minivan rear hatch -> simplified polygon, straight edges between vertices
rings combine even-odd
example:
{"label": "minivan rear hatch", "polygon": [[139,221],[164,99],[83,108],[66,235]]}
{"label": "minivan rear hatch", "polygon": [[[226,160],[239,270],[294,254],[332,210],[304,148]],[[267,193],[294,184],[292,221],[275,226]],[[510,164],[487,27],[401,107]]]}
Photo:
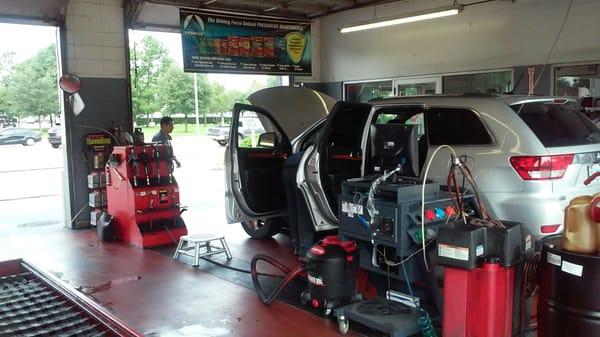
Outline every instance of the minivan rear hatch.
{"label": "minivan rear hatch", "polygon": [[563,98],[540,101],[534,101],[511,106],[519,116],[530,128],[547,150],[549,157],[545,161],[551,163],[551,169],[550,174],[553,186],[553,191],[569,198],[577,195],[594,193],[600,191],[600,178],[587,185],[583,183],[594,173],[600,171],[600,129],[579,110],[577,105],[574,101]]}

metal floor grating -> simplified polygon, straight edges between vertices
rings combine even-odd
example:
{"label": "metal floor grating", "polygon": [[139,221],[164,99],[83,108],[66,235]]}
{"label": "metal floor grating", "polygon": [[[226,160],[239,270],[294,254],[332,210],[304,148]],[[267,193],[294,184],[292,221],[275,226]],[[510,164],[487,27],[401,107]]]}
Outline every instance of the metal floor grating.
{"label": "metal floor grating", "polygon": [[0,337],[11,336],[35,337],[42,336],[86,337],[99,336],[111,337],[117,335],[82,309],[66,299],[61,294],[38,279],[30,271],[18,274],[0,277]]}

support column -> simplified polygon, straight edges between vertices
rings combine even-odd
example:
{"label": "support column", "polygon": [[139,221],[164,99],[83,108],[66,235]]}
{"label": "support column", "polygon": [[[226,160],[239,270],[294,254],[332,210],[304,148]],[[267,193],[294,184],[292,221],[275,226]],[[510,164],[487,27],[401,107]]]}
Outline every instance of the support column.
{"label": "support column", "polygon": [[[65,195],[67,211],[67,226],[74,229],[90,227],[89,211],[85,208],[88,203],[87,170],[82,154],[85,149],[83,139],[86,134],[99,131],[93,128],[109,129],[114,126],[119,126],[125,130],[131,130],[132,124],[130,97],[127,34],[124,22],[124,12],[121,0],[71,0],[68,7],[65,28],[61,30],[61,39],[66,38],[66,66],[63,72],[79,76],[82,84],[80,94],[86,105],[85,109],[76,117],[66,104],[65,115],[63,121],[65,128],[65,138],[63,142],[67,161],[66,165],[67,183],[65,187]],[[84,209],[76,219],[70,223],[68,222]]]}

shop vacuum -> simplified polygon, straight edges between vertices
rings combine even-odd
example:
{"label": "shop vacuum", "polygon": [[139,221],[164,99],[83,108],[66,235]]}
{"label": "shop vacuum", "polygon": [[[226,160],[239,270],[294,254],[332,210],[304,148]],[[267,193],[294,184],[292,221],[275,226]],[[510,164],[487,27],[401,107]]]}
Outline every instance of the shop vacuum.
{"label": "shop vacuum", "polygon": [[[342,241],[336,236],[327,236],[311,247],[301,265],[291,270],[273,258],[262,254],[255,255],[251,262],[251,275],[255,289],[263,303],[268,304],[272,303],[275,299],[291,280],[300,275],[306,273],[308,282],[308,289],[302,293],[300,301],[304,304],[310,303],[313,308],[321,310],[324,316],[328,316],[334,308],[348,304],[358,300],[359,296],[356,291],[358,274],[358,247],[353,241]],[[266,295],[259,282],[259,276],[274,276],[257,272],[257,265],[259,261],[263,261],[275,267],[286,274],[270,295]]]}

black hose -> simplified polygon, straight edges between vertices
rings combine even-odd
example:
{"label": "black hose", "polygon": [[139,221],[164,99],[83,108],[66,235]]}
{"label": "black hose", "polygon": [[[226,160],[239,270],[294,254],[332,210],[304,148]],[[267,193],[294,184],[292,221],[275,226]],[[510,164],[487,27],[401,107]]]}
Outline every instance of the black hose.
{"label": "black hose", "polygon": [[[266,255],[258,254],[253,257],[251,264],[251,275],[254,287],[261,300],[264,304],[271,304],[279,294],[287,285],[289,282],[304,271],[304,266],[299,266],[291,270],[276,260]],[[275,290],[271,294],[267,296],[260,285],[258,278],[259,274],[256,269],[258,261],[264,261],[272,265],[287,275],[283,279],[275,288]]]}
{"label": "black hose", "polygon": [[[234,271],[249,274],[253,273],[250,271],[252,270],[248,270],[235,267],[210,259],[206,257],[201,257],[203,260],[218,266],[221,267]],[[278,278],[284,278],[285,275],[278,275],[266,273],[257,273],[258,276],[262,276]]]}

